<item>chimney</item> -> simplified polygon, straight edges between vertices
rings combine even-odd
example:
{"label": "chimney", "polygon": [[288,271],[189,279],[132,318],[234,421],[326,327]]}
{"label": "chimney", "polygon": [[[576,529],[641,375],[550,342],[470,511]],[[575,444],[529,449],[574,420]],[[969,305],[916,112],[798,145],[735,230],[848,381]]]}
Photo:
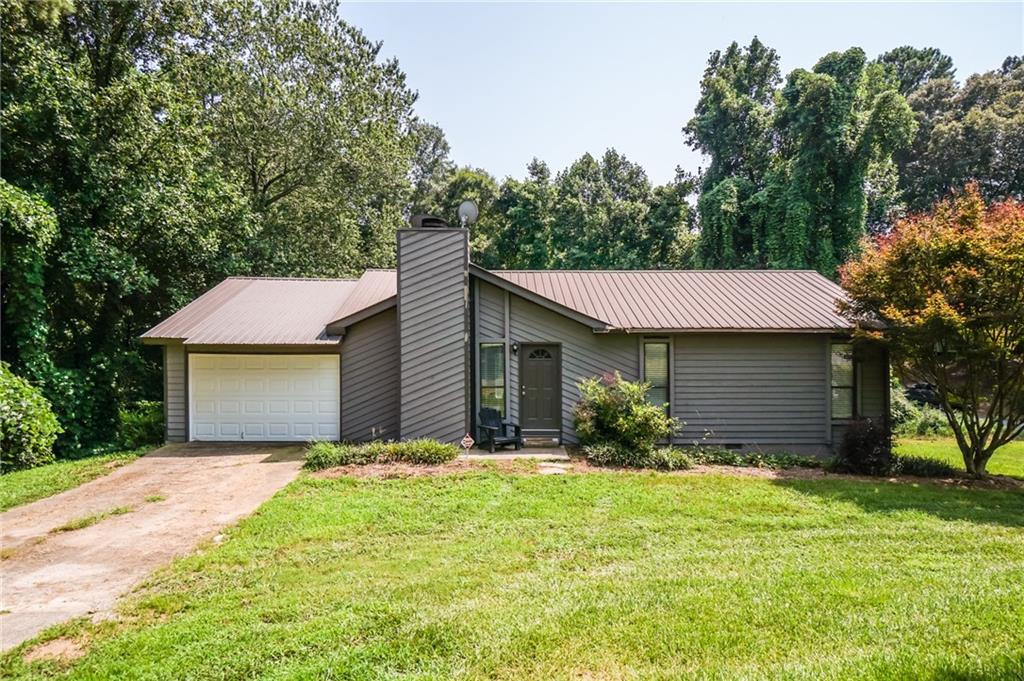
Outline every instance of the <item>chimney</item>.
{"label": "chimney", "polygon": [[400,348],[400,434],[403,439],[430,438],[446,442],[458,442],[470,429],[469,262],[469,230],[452,227],[437,217],[416,215],[411,221],[412,226],[397,231],[397,253],[398,321]]}

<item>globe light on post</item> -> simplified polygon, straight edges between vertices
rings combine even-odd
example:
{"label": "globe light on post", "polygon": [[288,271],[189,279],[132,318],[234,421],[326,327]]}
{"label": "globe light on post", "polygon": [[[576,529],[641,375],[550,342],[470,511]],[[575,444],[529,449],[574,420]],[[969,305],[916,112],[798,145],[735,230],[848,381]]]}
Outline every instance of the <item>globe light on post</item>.
{"label": "globe light on post", "polygon": [[458,206],[457,214],[460,224],[464,228],[476,222],[479,215],[479,210],[475,202],[471,200],[465,200]]}

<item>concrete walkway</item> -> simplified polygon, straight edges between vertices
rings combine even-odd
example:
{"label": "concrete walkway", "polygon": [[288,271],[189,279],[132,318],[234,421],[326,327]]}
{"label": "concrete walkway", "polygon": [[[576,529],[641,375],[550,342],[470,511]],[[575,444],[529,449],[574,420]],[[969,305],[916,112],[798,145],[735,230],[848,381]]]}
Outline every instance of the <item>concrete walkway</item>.
{"label": "concrete walkway", "polygon": [[[82,615],[111,613],[117,599],[156,568],[192,551],[200,541],[213,537],[217,531],[245,517],[298,474],[302,462],[300,445],[219,444],[167,445],[106,476],[54,496],[0,514],[0,545],[4,549],[0,570],[0,651],[13,647],[50,626]],[[82,529],[58,529],[91,515],[102,519]]]}

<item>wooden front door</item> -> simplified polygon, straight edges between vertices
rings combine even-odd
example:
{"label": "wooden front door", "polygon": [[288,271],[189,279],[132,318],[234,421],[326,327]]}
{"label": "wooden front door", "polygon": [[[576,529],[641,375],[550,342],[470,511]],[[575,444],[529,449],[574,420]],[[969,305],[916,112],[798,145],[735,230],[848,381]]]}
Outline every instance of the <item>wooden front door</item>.
{"label": "wooden front door", "polygon": [[557,436],[561,430],[560,350],[558,345],[523,345],[520,350],[520,374],[521,424],[524,431],[530,433]]}

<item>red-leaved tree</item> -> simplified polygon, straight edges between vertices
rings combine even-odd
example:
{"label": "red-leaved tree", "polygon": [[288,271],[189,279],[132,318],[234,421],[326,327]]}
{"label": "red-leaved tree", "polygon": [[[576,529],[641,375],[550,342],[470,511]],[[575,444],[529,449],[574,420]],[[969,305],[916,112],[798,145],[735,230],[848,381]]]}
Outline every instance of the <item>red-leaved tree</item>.
{"label": "red-leaved tree", "polygon": [[[913,374],[935,384],[969,474],[982,477],[995,450],[1024,432],[1024,206],[1012,200],[986,207],[976,186],[969,185],[962,193],[937,205],[932,212],[902,220],[890,234],[865,242],[860,256],[841,268],[842,283],[850,299],[840,307],[861,329],[860,333],[875,336],[889,345],[892,358]],[[880,320],[885,328],[878,332]]]}

